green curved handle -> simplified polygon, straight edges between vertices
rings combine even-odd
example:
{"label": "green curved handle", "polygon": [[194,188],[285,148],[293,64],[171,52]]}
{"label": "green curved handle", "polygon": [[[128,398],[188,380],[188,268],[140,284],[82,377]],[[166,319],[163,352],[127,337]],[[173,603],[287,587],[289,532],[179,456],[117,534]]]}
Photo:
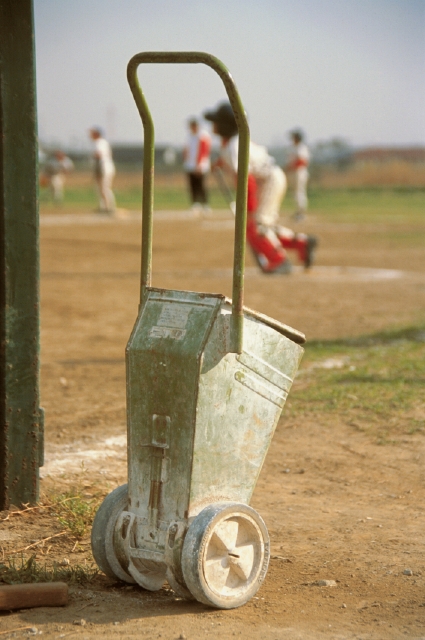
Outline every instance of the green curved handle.
{"label": "green curved handle", "polygon": [[202,63],[212,68],[222,79],[234,113],[239,133],[238,166],[235,225],[233,280],[232,301],[231,352],[241,353],[243,342],[243,303],[246,225],[247,215],[247,189],[250,133],[246,115],[234,81],[227,67],[216,57],[204,52],[142,52],[132,57],[127,66],[127,78],[144,126],[144,158],[143,181],[142,222],[142,255],[140,303],[145,300],[147,287],[151,287],[152,263],[153,190],[154,160],[154,124],[147,103],[138,81],[137,74],[138,65],[146,63]]}

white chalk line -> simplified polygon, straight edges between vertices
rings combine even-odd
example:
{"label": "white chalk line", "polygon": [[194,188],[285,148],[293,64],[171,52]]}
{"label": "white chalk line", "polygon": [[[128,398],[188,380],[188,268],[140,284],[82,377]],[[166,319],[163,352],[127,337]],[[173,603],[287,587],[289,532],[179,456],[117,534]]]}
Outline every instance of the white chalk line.
{"label": "white chalk line", "polygon": [[126,463],[127,435],[119,435],[121,436],[110,437],[98,442],[96,448],[87,449],[83,443],[78,441],[70,445],[54,445],[46,443],[44,466],[40,468],[40,477],[54,476],[69,472],[79,472],[90,467],[94,463],[100,463],[108,461]]}

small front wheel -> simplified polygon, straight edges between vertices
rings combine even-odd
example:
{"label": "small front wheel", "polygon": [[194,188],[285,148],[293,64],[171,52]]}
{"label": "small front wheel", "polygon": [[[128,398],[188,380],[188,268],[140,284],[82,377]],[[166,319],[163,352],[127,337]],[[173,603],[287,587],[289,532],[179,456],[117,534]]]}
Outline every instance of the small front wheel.
{"label": "small front wheel", "polygon": [[188,589],[199,602],[218,608],[229,609],[241,606],[253,597],[263,581],[267,571],[270,554],[269,535],[264,522],[258,513],[247,505],[235,503],[211,504],[198,514],[189,526],[182,549],[182,571]]}
{"label": "small front wheel", "polygon": [[120,563],[115,552],[113,540],[115,526],[118,518],[123,511],[127,509],[128,499],[128,485],[126,484],[117,488],[106,497],[100,506],[96,514],[92,527],[91,540],[92,552],[95,560],[100,569],[110,578],[133,584],[135,581]]}

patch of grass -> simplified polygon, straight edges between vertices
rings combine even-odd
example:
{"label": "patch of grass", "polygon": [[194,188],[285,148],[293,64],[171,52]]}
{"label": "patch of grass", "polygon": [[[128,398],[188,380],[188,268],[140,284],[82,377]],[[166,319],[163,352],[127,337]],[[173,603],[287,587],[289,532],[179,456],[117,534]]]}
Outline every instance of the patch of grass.
{"label": "patch of grass", "polygon": [[[154,186],[154,210],[187,210],[191,205],[186,188],[178,185],[159,184]],[[98,205],[98,195],[93,187],[70,187],[66,189],[63,203],[59,206],[64,211],[68,208],[83,207],[93,211]],[[141,211],[143,191],[141,186],[133,185],[113,189],[118,208],[125,208]],[[212,208],[225,209],[227,205],[217,188],[211,188],[209,192],[209,203]],[[52,201],[47,191],[40,194],[40,199],[43,210],[57,209],[58,205]]]}
{"label": "patch of grass", "polygon": [[398,230],[390,232],[381,233],[381,237],[391,244],[391,246],[396,247],[400,246],[414,248],[418,247],[423,248],[425,245],[425,229],[416,228],[416,229],[406,232]]}
{"label": "patch of grass", "polygon": [[318,212],[332,221],[363,223],[412,223],[424,221],[425,203],[425,190],[416,189],[410,190],[382,189],[377,188],[371,189],[350,189],[330,190],[314,188],[309,190],[309,207],[311,212]]}
{"label": "patch of grass", "polygon": [[[104,496],[103,491],[99,491],[89,496],[83,494],[83,490],[79,488],[72,488],[68,491],[61,494],[45,495],[40,503],[35,506],[24,505],[21,509],[10,512],[5,519],[47,510],[49,514],[58,520],[64,530],[39,540],[15,551],[9,549],[7,559],[0,563],[0,583],[13,584],[32,582],[44,582],[61,581],[81,584],[91,582],[98,574],[98,570],[93,562],[84,561],[84,565],[70,565],[68,561],[59,563],[52,561],[42,564],[38,562],[34,547],[44,548],[45,543],[59,536],[68,541],[73,547],[72,552],[81,541],[89,536],[96,511]],[[32,555],[28,557],[29,548]]]}
{"label": "patch of grass", "polygon": [[99,572],[95,566],[87,565],[83,566],[79,565],[62,567],[55,563],[50,568],[37,562],[34,554],[26,560],[23,556],[18,560],[14,558],[9,558],[6,564],[0,564],[0,583],[11,584],[50,582],[62,581],[62,582],[83,584],[92,582]]}
{"label": "patch of grass", "polygon": [[346,340],[326,341],[315,341],[307,344],[305,357],[291,397],[289,414],[300,416],[304,414],[339,415],[342,421],[370,435],[380,444],[393,442],[402,435],[425,434],[425,324]]}
{"label": "patch of grass", "polygon": [[72,536],[77,540],[81,540],[91,529],[92,523],[96,512],[102,499],[100,496],[89,498],[83,497],[78,489],[71,489],[67,492],[51,496],[52,511],[62,526],[69,531]]}
{"label": "patch of grass", "polygon": [[[309,209],[311,214],[333,222],[378,223],[415,223],[424,221],[425,205],[425,189],[412,187],[394,188],[385,187],[327,188],[315,186],[313,181],[309,187]],[[167,176],[156,175],[154,183],[154,210],[167,209],[187,209],[190,205],[187,186],[183,172]],[[98,195],[90,172],[75,172],[67,177],[63,209],[79,207],[95,209],[98,203]],[[135,210],[141,210],[142,202],[142,176],[141,171],[118,172],[114,184],[114,191],[118,207],[123,207]],[[210,203],[213,208],[226,209],[227,205],[216,184],[214,178],[210,176],[208,182]],[[51,202],[51,196],[47,190],[40,189],[40,199],[44,210],[58,209],[57,205]],[[291,185],[283,204],[283,211],[290,213],[294,210],[293,189]]]}
{"label": "patch of grass", "polygon": [[346,338],[322,341],[323,340],[315,340],[307,342],[308,355],[314,356],[316,354],[326,353],[339,350],[343,347],[370,347],[386,345],[393,345],[402,342],[408,342],[421,344],[425,342],[425,323],[413,326],[392,328],[369,334]]}

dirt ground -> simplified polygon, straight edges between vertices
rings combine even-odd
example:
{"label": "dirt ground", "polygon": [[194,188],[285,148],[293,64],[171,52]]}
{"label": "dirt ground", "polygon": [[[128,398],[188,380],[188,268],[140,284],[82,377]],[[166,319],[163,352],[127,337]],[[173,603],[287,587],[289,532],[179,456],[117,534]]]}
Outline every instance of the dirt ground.
{"label": "dirt ground", "polygon": [[[318,639],[425,639],[424,483],[425,442],[421,434],[406,436],[397,446],[377,446],[370,438],[335,416],[320,414],[299,421],[285,417],[284,410],[251,503],[261,513],[270,531],[272,555],[268,574],[256,598],[240,609],[220,612],[176,597],[167,586],[157,593],[115,583],[101,575],[87,586],[70,586],[70,604],[63,608],[43,608],[0,614],[0,632],[5,638],[42,634],[47,638],[81,637],[191,639],[217,638]],[[125,389],[124,349],[137,313],[139,291],[140,219],[124,214],[117,220],[69,211],[43,217],[41,230],[42,370],[42,403],[46,413],[46,463],[42,470],[41,490],[65,491],[78,484],[88,498],[101,489],[105,493],[126,482]],[[308,339],[342,337],[368,333],[422,319],[425,306],[425,246],[404,246],[393,238],[398,234],[414,234],[415,228],[401,224],[390,229],[380,225],[332,224],[315,215],[298,228],[318,235],[320,242],[316,265],[309,274],[298,269],[290,276],[262,276],[248,255],[245,304],[304,332]],[[226,212],[217,212],[205,221],[165,212],[156,216],[154,231],[154,286],[231,294],[232,221]],[[0,543],[4,558],[17,549],[36,550],[38,560],[77,564],[92,562],[88,537],[79,545],[62,533],[61,525],[44,509],[17,516],[1,513]],[[335,581],[334,586],[316,586],[319,580]],[[291,393],[297,394],[297,380]]]}

